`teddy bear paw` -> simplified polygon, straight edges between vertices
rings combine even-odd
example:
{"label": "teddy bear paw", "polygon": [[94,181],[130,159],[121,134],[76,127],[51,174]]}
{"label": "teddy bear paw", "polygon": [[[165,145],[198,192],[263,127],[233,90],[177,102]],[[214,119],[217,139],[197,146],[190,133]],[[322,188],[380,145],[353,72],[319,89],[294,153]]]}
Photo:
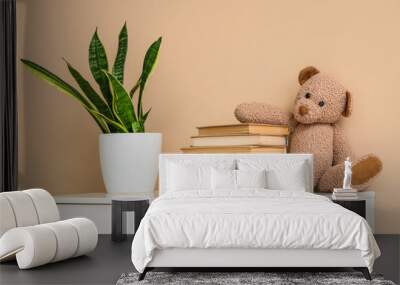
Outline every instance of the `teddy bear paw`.
{"label": "teddy bear paw", "polygon": [[352,167],[352,186],[359,190],[363,190],[369,186],[374,178],[381,172],[383,166],[381,161],[375,154],[369,154],[362,157],[355,162]]}

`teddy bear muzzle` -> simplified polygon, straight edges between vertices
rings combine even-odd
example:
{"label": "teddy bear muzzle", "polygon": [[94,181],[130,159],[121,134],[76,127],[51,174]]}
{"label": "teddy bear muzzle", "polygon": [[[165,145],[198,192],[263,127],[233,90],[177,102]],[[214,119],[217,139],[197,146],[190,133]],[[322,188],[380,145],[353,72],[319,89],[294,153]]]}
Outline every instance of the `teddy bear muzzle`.
{"label": "teddy bear muzzle", "polygon": [[309,109],[305,106],[301,105],[299,108],[299,114],[302,116],[304,116],[308,114],[309,113]]}

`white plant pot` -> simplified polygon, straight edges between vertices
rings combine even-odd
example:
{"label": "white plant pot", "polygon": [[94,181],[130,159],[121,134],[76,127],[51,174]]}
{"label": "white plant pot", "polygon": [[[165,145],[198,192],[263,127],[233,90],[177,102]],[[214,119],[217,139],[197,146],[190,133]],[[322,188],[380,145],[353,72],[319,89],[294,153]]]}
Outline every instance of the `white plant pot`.
{"label": "white plant pot", "polygon": [[158,160],[161,149],[162,135],[159,133],[129,133],[125,134],[119,133],[113,134],[101,134],[99,138],[99,143],[100,159],[102,174],[106,189],[108,193],[153,193],[158,175]]}

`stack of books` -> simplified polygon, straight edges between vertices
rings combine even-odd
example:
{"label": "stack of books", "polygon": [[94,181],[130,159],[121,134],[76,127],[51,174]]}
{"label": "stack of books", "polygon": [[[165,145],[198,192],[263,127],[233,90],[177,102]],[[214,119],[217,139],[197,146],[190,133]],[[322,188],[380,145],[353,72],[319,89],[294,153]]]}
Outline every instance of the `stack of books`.
{"label": "stack of books", "polygon": [[332,195],[332,199],[335,200],[356,200],[359,198],[358,195],[358,191],[355,189],[348,189],[338,188],[334,188],[333,194]]}
{"label": "stack of books", "polygon": [[180,149],[185,153],[286,153],[289,131],[288,126],[260,124],[236,124],[234,125],[223,125],[198,127],[198,136],[191,136],[191,146]]}

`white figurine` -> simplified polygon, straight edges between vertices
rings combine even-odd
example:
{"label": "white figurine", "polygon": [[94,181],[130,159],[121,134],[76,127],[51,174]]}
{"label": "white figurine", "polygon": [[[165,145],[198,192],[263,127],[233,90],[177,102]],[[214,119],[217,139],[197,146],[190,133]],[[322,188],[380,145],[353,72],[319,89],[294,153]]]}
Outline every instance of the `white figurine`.
{"label": "white figurine", "polygon": [[343,188],[344,189],[353,189],[351,188],[352,170],[352,162],[350,158],[348,157],[347,157],[344,163],[344,167],[345,167],[344,171]]}

